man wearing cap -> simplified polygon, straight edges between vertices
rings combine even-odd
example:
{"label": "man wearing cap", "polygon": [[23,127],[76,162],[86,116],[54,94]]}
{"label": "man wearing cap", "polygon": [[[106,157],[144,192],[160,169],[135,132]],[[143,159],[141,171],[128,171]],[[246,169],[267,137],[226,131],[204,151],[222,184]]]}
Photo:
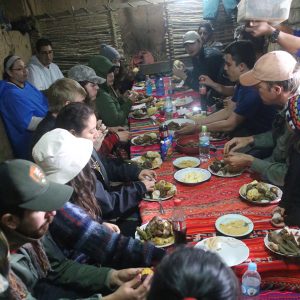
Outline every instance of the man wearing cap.
{"label": "man wearing cap", "polygon": [[223,83],[228,82],[223,76],[223,72],[224,62],[222,53],[218,49],[211,47],[203,47],[203,42],[199,34],[195,31],[189,31],[184,34],[183,39],[183,44],[187,53],[192,57],[193,70],[184,70],[176,68],[173,69],[173,74],[183,80],[185,80],[185,84],[197,91],[199,90],[199,75],[205,75],[209,76],[212,80],[219,83]]}
{"label": "man wearing cap", "polygon": [[[283,186],[285,176],[287,171],[288,151],[287,146],[291,138],[291,134],[286,125],[284,109],[277,117],[274,122],[272,131],[253,136],[238,138],[234,138],[225,145],[224,152],[227,157],[223,160],[232,166],[237,168],[248,167],[252,170],[258,173],[265,179],[276,185]],[[284,51],[273,51],[262,56],[256,63],[253,69],[246,73],[240,76],[240,83],[246,86],[256,86],[264,103],[268,105],[275,105],[279,107],[284,108],[291,97],[298,97],[298,91],[300,79],[299,67],[297,61],[288,53]],[[272,149],[272,154],[264,160],[256,158],[250,155],[234,152],[237,150],[245,147],[249,145],[259,149],[263,149],[268,148]]]}
{"label": "man wearing cap", "polygon": [[53,63],[53,54],[52,43],[50,40],[43,38],[37,40],[36,45],[36,55],[32,56],[31,60],[29,61],[28,68],[29,72],[28,81],[33,85],[39,90],[44,90],[48,89],[50,85],[56,81],[56,80],[64,77],[61,71],[57,65]]}
{"label": "man wearing cap", "polygon": [[55,128],[55,124],[56,118],[60,110],[66,105],[73,102],[82,102],[86,99],[86,94],[85,90],[81,87],[79,83],[74,80],[67,78],[62,78],[53,83],[47,91],[46,93],[48,100],[49,110],[46,116],[39,124],[34,132],[32,141],[31,145],[31,149],[36,144],[43,134]]}
{"label": "man wearing cap", "polygon": [[[44,172],[36,165],[26,160],[12,160],[0,164],[0,212],[1,266],[0,271],[9,283],[9,288],[0,295],[1,299],[69,299],[82,298],[97,293],[101,290],[111,291],[115,288],[121,286],[112,296],[103,297],[103,299],[137,299],[144,299],[149,288],[149,278],[142,284],[138,275],[142,269],[130,269],[117,271],[107,268],[98,268],[93,266],[80,264],[66,259],[64,255],[49,236],[45,238],[49,226],[56,214],[56,210],[61,208],[71,196],[73,191],[71,187],[50,182],[46,178]],[[85,299],[102,299],[101,295],[96,294]]]}

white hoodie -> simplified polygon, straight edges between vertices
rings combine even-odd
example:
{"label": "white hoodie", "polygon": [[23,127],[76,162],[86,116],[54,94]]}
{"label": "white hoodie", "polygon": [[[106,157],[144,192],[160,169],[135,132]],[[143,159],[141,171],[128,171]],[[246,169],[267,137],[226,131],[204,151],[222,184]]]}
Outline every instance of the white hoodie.
{"label": "white hoodie", "polygon": [[33,85],[39,90],[44,90],[48,89],[50,85],[58,79],[62,78],[64,77],[58,66],[56,64],[52,63],[47,67],[41,64],[41,63],[36,56],[32,56],[29,62],[28,67],[29,73],[28,77],[28,81]]}

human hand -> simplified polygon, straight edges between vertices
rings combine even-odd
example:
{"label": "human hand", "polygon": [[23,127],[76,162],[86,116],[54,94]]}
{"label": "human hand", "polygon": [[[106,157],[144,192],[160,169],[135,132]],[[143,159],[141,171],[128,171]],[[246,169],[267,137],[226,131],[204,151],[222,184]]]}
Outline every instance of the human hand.
{"label": "human hand", "polygon": [[126,129],[127,128],[120,126],[116,126],[114,127],[110,127],[107,129],[111,132],[113,132],[116,133],[114,132],[125,131]]}
{"label": "human hand", "polygon": [[121,286],[119,287],[117,291],[112,294],[109,295],[104,297],[103,300],[146,300],[148,292],[149,292],[150,288],[150,284],[152,277],[152,275],[147,276],[147,277],[142,283],[141,279],[141,275],[139,273],[139,275],[132,279],[132,280],[125,283]]}
{"label": "human hand", "polygon": [[174,67],[173,68],[173,75],[183,80],[184,80],[188,77],[187,76],[185,72],[185,69],[181,69]]}
{"label": "human hand", "polygon": [[138,98],[138,95],[135,93],[131,92],[130,91],[127,97],[127,99],[129,99],[133,105],[137,100]]}
{"label": "human hand", "polygon": [[276,227],[283,227],[285,226],[284,219],[285,209],[281,207],[278,206],[273,209],[272,214],[271,224]]}
{"label": "human hand", "polygon": [[199,83],[204,84],[207,86],[212,87],[216,84],[209,76],[205,75],[201,75],[200,77],[199,75]]}
{"label": "human hand", "polygon": [[233,153],[230,153],[226,156],[224,156],[224,162],[235,169],[240,169],[251,166],[252,163],[254,158],[253,156],[247,154],[239,153],[231,152]]}
{"label": "human hand", "polygon": [[155,181],[157,180],[157,175],[155,171],[147,169],[145,169],[141,171],[138,176],[139,180],[141,180],[141,181],[146,179],[150,180],[148,179],[150,178]]}
{"label": "human hand", "polygon": [[268,22],[262,21],[249,21],[245,28],[245,31],[248,32],[255,37],[266,35],[270,35],[275,29],[275,28],[271,26]]}
{"label": "human hand", "polygon": [[189,124],[185,125],[183,123],[183,127],[180,129],[174,132],[175,136],[186,135],[195,133],[196,129],[196,125],[192,124],[187,123]]}
{"label": "human hand", "polygon": [[129,269],[116,270],[112,270],[110,278],[110,286],[120,286],[126,282],[130,281],[142,272],[142,268],[127,268]]}
{"label": "human hand", "polygon": [[151,180],[145,179],[140,181],[143,182],[145,184],[146,188],[147,191],[149,192],[153,192],[154,190],[155,180]]}
{"label": "human hand", "polygon": [[105,130],[103,134],[102,130],[98,130],[98,135],[93,141],[94,148],[95,148],[97,152],[101,147],[103,141],[107,133],[107,131],[105,134]]}
{"label": "human hand", "polygon": [[128,142],[129,140],[130,135],[129,131],[119,131],[114,133],[117,134],[119,138],[120,141],[123,142]]}
{"label": "human hand", "polygon": [[247,137],[237,137],[232,139],[225,144],[224,149],[223,151],[225,155],[230,154],[228,153],[233,152],[248,145],[254,141],[254,138],[251,136]]}
{"label": "human hand", "polygon": [[120,233],[120,230],[118,226],[114,224],[105,222],[104,222],[101,224],[108,228],[113,232],[118,233]]}

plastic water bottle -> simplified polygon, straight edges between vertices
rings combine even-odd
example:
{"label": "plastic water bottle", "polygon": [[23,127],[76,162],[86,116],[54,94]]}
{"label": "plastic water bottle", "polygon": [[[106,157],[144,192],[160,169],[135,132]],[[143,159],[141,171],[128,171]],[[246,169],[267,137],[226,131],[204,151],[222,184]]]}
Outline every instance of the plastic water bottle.
{"label": "plastic water bottle", "polygon": [[201,108],[203,110],[207,110],[207,89],[206,85],[200,82],[199,85],[199,93]]}
{"label": "plastic water bottle", "polygon": [[210,134],[207,130],[207,128],[206,126],[202,126],[201,132],[199,135],[199,158],[202,164],[202,162],[204,162],[208,161],[210,157]]}
{"label": "plastic water bottle", "polygon": [[162,77],[159,77],[156,81],[156,95],[159,96],[163,96],[165,95],[164,82]]}
{"label": "plastic water bottle", "polygon": [[170,97],[166,97],[164,105],[165,117],[168,121],[169,120],[173,118],[173,105],[172,101]]}
{"label": "plastic water bottle", "polygon": [[146,77],[145,83],[146,87],[146,94],[147,96],[151,96],[152,94],[152,82],[148,74]]}
{"label": "plastic water bottle", "polygon": [[175,241],[175,245],[179,245],[187,243],[186,242],[186,219],[184,210],[182,208],[180,199],[175,199],[174,202],[174,206],[173,210],[172,217],[171,217],[174,235]]}
{"label": "plastic water bottle", "polygon": [[257,271],[257,264],[252,262],[248,264],[248,268],[246,272],[244,274],[242,278],[242,292],[243,296],[242,299],[245,300],[247,299],[252,300],[258,300],[259,298],[260,290],[261,278],[258,272]]}

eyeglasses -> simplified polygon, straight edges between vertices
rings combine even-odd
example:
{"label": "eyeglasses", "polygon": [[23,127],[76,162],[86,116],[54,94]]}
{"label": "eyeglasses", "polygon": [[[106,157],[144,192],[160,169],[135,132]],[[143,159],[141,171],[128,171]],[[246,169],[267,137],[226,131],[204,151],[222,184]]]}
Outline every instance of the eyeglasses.
{"label": "eyeglasses", "polygon": [[25,66],[23,67],[12,69],[11,70],[20,72],[21,71],[27,70],[28,68],[28,66]]}

